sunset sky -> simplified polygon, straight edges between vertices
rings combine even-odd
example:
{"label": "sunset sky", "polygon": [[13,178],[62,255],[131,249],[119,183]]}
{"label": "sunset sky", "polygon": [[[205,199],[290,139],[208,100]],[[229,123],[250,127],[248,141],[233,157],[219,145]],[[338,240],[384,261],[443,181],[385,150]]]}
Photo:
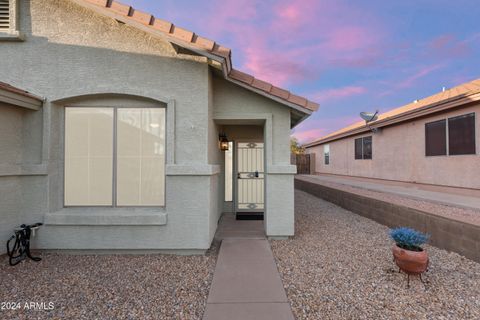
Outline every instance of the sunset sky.
{"label": "sunset sky", "polygon": [[480,4],[478,0],[406,0],[402,1],[366,0],[351,1],[333,0],[226,0],[200,1],[165,0],[159,1],[137,0],[123,0],[122,2],[193,31],[232,49],[232,55],[234,67],[320,103],[320,109],[296,128],[293,134],[302,142],[308,142],[359,120],[358,112],[378,109],[382,112],[441,91],[442,87],[451,87],[480,77]]}

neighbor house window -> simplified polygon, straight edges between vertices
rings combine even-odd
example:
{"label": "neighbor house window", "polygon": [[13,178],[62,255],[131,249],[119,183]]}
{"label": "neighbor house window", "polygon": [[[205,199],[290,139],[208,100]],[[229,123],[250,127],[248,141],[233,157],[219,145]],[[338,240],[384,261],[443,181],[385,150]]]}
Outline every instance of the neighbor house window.
{"label": "neighbor house window", "polygon": [[448,127],[449,149],[449,154],[451,155],[476,154],[475,133],[475,116],[474,112],[469,114],[463,115],[451,118],[448,119]]}
{"label": "neighbor house window", "polygon": [[164,198],[165,188],[165,108],[100,108],[66,107],[65,112],[65,192],[64,201],[66,206],[163,206],[165,202]]}
{"label": "neighbor house window", "polygon": [[471,154],[476,154],[475,129],[475,114],[473,113],[468,114],[428,123],[425,124],[425,138],[426,156],[456,155]]}
{"label": "neighbor house window", "polygon": [[330,149],[329,144],[325,145],[324,146],[324,161],[325,165],[329,165],[330,161]]}
{"label": "neighbor house window", "polygon": [[364,137],[355,139],[355,159],[372,159],[372,136],[366,136],[368,137]]}
{"label": "neighbor house window", "polygon": [[426,149],[426,155],[430,156],[447,155],[446,125],[446,120],[442,120],[424,124],[425,125]]}

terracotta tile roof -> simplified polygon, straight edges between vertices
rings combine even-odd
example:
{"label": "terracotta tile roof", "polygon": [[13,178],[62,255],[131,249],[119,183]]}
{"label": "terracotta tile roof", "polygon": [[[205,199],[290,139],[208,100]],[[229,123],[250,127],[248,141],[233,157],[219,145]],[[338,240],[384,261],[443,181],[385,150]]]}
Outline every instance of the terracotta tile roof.
{"label": "terracotta tile roof", "polygon": [[239,81],[252,87],[260,90],[266,93],[281,99],[310,110],[314,111],[318,110],[319,105],[316,103],[299,96],[295,95],[284,89],[276,87],[270,83],[257,79],[250,75],[235,69],[232,69],[229,74],[229,77],[235,80]]}
{"label": "terracotta tile roof", "polygon": [[270,83],[257,79],[250,75],[231,68],[231,49],[218,44],[214,41],[200,36],[191,31],[184,29],[164,20],[157,18],[150,14],[143,12],[132,7],[113,0],[74,0],[77,2],[82,2],[92,4],[104,10],[121,16],[126,19],[142,24],[152,29],[163,33],[170,38],[185,44],[189,48],[194,48],[225,59],[227,66],[227,77],[248,86],[250,89],[259,90],[268,95],[279,99],[289,104],[292,104],[311,111],[316,111],[319,105],[302,97],[290,93],[289,91],[275,87]]}
{"label": "terracotta tile roof", "polygon": [[[416,112],[431,108],[439,107],[447,103],[456,101],[460,99],[469,97],[480,93],[480,78],[460,85],[425,98],[417,100],[413,102],[378,115],[378,120],[368,123],[371,127],[381,127],[384,122],[398,118],[400,119],[404,116],[412,114]],[[360,121],[311,142],[305,145],[308,147],[339,139],[344,137],[358,133],[358,129],[368,129],[364,121]],[[452,103],[451,108],[472,101],[472,99],[468,99],[465,101],[459,101],[459,103]],[[476,99],[480,100],[480,94]]]}
{"label": "terracotta tile roof", "polygon": [[40,97],[32,94],[27,91],[24,90],[13,86],[7,83],[1,82],[0,83],[0,89],[13,93],[23,96],[31,98],[41,102],[42,100],[43,102],[43,98]]}

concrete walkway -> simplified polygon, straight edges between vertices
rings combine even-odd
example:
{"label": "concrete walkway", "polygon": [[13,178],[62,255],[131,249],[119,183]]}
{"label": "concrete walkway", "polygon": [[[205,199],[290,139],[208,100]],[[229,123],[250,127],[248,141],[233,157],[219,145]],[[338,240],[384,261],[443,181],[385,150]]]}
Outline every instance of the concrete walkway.
{"label": "concrete walkway", "polygon": [[[477,193],[475,190],[464,190],[457,188],[439,187],[409,183],[398,182],[398,183],[373,179],[353,177],[349,177],[329,175],[307,175],[306,177],[320,181],[340,184],[380,192],[395,194],[415,199],[439,203],[441,204],[466,208],[480,209],[480,189]],[[459,194],[463,192],[465,194]]]}
{"label": "concrete walkway", "polygon": [[263,232],[263,221],[236,221],[232,215],[225,215],[221,220],[216,237],[222,241],[203,320],[294,320],[272,252]]}

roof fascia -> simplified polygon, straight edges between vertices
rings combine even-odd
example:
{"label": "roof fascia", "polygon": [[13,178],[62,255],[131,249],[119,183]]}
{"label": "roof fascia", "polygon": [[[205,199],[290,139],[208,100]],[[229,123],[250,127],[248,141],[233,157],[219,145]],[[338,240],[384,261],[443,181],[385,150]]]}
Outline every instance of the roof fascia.
{"label": "roof fascia", "polygon": [[229,81],[237,85],[245,88],[256,93],[275,101],[279,103],[289,107],[306,115],[307,116],[311,115],[313,112],[312,110],[296,105],[278,97],[269,94],[259,89],[257,89],[248,85],[249,84],[244,84],[243,82],[233,79],[227,75],[226,78]]}
{"label": "roof fascia", "polygon": [[[410,120],[427,115],[458,107],[473,102],[480,101],[480,93],[475,93],[475,94],[460,97],[441,102],[442,104],[436,103],[406,112],[399,115],[380,120],[370,123],[369,127],[376,128],[380,128],[402,122]],[[344,133],[313,142],[305,145],[306,148],[312,147],[329,142],[334,141],[361,133],[369,132],[370,128],[367,126],[356,128]]]}
{"label": "roof fascia", "polygon": [[187,43],[172,37],[162,32],[149,27],[141,23],[124,16],[111,11],[110,10],[91,3],[85,2],[81,0],[70,0],[83,7],[88,8],[96,12],[114,19],[123,23],[129,25],[145,32],[156,36],[171,43],[189,50],[197,54],[218,62],[222,65],[222,69],[224,78],[229,81],[270,99],[296,110],[308,116],[312,114],[314,111],[294,104],[243,83],[228,76],[232,69],[232,62],[230,56],[228,57],[213,54],[205,50],[198,49],[197,47],[192,46]]}
{"label": "roof fascia", "polygon": [[120,14],[113,12],[107,8],[100,7],[97,5],[81,0],[70,0],[73,2],[81,6],[92,10],[102,15],[109,17],[127,25],[134,27],[149,34],[154,35],[163,40],[165,40],[180,47],[187,49],[200,55],[205,56],[209,58],[217,60],[222,57],[206,52],[188,44],[188,43],[168,35],[163,32],[150,27],[134,20],[129,17],[124,16]]}
{"label": "roof fascia", "polygon": [[37,111],[41,108],[43,103],[43,99],[39,98],[37,99],[29,97],[19,94],[0,88],[0,101],[4,103],[33,110]]}

